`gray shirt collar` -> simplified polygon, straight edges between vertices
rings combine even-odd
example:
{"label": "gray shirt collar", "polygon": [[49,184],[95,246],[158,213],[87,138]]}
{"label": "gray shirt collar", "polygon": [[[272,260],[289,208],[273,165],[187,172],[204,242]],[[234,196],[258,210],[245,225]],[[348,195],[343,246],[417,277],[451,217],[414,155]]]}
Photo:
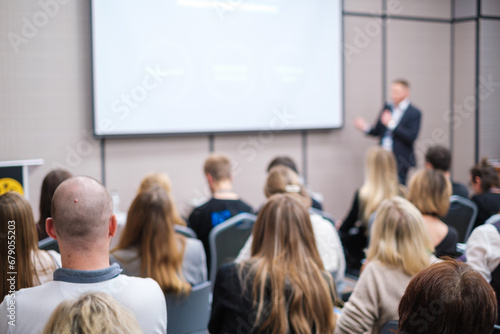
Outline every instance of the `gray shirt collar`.
{"label": "gray shirt collar", "polygon": [[96,283],[105,281],[113,278],[119,275],[122,271],[118,264],[114,263],[114,264],[104,269],[88,271],[80,270],[76,270],[64,268],[60,268],[56,270],[53,275],[54,281],[60,281],[72,283]]}

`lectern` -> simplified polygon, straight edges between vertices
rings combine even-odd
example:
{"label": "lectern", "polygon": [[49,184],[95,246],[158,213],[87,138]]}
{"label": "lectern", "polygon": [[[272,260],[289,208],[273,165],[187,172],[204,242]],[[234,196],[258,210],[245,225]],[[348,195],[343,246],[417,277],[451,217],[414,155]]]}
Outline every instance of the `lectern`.
{"label": "lectern", "polygon": [[29,199],[29,171],[31,167],[43,165],[44,161],[43,159],[33,159],[31,160],[1,161],[0,162],[0,195],[6,192],[11,191],[16,191],[22,194]]}

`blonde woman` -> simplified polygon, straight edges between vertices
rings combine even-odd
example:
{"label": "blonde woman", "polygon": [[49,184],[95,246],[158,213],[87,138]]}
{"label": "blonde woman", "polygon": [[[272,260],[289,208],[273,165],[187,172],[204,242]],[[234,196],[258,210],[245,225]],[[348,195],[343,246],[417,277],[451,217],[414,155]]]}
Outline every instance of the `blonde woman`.
{"label": "blonde woman", "polygon": [[449,209],[449,202],[452,191],[451,182],[440,172],[433,170],[418,170],[411,178],[409,184],[409,200],[421,211],[431,241],[435,249],[435,253],[436,257],[449,256],[453,257],[457,255],[456,249],[456,245],[458,241],[458,231],[453,227],[448,225],[441,221],[439,217],[445,216]]}
{"label": "blonde woman", "polygon": [[[21,195],[15,192],[8,192],[0,195],[0,253],[2,256],[0,260],[2,285],[0,283],[1,297],[1,301],[14,287],[16,291],[25,288],[36,286],[52,280],[53,272],[60,267],[61,261],[60,255],[54,251],[46,251],[38,249],[37,236],[37,231],[33,216],[32,209],[28,201]],[[13,285],[8,283],[7,279],[12,276],[7,272],[17,272]]]}
{"label": "blonde woman", "polygon": [[[346,218],[338,224],[340,233],[346,254],[346,258],[348,267],[357,268],[361,267],[361,261],[364,257],[364,250],[367,245],[367,238],[369,221],[379,205],[383,200],[391,198],[398,195],[404,196],[404,186],[399,185],[398,178],[396,161],[393,153],[379,146],[368,149],[366,154],[365,177],[364,183],[360,189],[355,194],[351,208]],[[350,231],[354,227],[359,228],[359,233],[353,235]]]}
{"label": "blonde woman", "polygon": [[272,195],[259,213],[254,229],[254,237],[251,249],[251,257],[241,263],[233,263],[222,267],[218,272],[214,287],[211,319],[209,325],[209,330],[211,334],[243,332],[247,333],[269,333],[276,334],[295,333],[310,334],[314,333],[331,334],[335,327],[335,316],[333,312],[335,300],[335,290],[332,278],[325,270],[316,247],[309,214],[299,197],[289,194]]}
{"label": "blonde woman", "polygon": [[61,303],[53,312],[49,320],[44,329],[43,334],[63,333],[68,334],[92,334],[96,333],[105,334],[141,334],[143,333],[137,321],[132,313],[127,309],[119,304],[111,295],[101,292],[96,292],[83,295],[74,301],[68,300]]}
{"label": "blonde woman", "polygon": [[187,238],[174,232],[172,206],[168,195],[164,189],[158,186],[153,187],[138,194],[134,200],[129,210],[125,227],[117,247],[111,251],[111,262],[117,262],[124,269],[123,273],[127,275],[153,278],[160,286],[164,293],[182,294],[190,292],[192,286],[203,282],[207,280],[206,265],[206,258],[202,243],[198,239]]}
{"label": "blonde woman", "polygon": [[173,223],[177,225],[186,226],[186,222],[183,220],[178,212],[176,204],[172,194],[172,188],[170,179],[167,174],[163,173],[150,173],[144,177],[138,190],[138,194],[146,190],[150,189],[155,186],[159,186],[163,188],[166,192],[169,198],[170,202],[172,206],[172,215]]}
{"label": "blonde woman", "polygon": [[[310,213],[310,217],[312,224],[316,245],[325,268],[328,272],[333,273],[337,282],[343,280],[345,269],[345,260],[343,251],[339,236],[332,223],[315,213]],[[294,171],[284,165],[279,165],[272,168],[269,172],[264,191],[267,198],[275,194],[282,194],[287,193],[295,195],[303,204],[308,210],[311,206],[311,199],[300,181],[299,177]],[[235,261],[239,262],[248,259],[251,255],[252,235],[246,243]]]}
{"label": "blonde woman", "polygon": [[384,201],[379,205],[375,219],[372,226],[370,242],[367,254],[367,264],[362,272],[351,296],[337,322],[335,334],[350,333],[379,333],[384,324],[388,321],[398,319],[398,304],[405,291],[406,287],[413,276],[436,260],[432,253],[434,249],[429,239],[421,213],[408,201],[398,196]]}

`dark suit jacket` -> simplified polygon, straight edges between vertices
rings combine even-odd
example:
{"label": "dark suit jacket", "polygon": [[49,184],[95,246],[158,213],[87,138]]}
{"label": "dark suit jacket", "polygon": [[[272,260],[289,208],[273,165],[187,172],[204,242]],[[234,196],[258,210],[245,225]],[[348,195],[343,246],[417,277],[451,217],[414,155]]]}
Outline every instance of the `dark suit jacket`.
{"label": "dark suit jacket", "polygon": [[[421,113],[417,108],[410,104],[404,113],[398,125],[393,129],[393,151],[397,161],[398,167],[405,166],[407,169],[416,165],[416,162],[413,145],[418,135],[421,122]],[[382,139],[387,129],[387,127],[381,123],[381,115],[386,108],[392,110],[390,105],[386,104],[380,115],[376,124],[368,133],[367,135],[376,136]]]}

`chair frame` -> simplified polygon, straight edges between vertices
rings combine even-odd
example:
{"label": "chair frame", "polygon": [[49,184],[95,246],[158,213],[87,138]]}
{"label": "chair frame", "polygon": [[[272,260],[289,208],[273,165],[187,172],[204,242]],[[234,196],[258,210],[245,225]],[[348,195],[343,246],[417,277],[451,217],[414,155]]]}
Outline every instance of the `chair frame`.
{"label": "chair frame", "polygon": [[472,209],[472,215],[467,227],[463,242],[466,243],[472,231],[472,228],[476,219],[478,210],[477,207],[474,202],[473,202],[468,199],[456,195],[452,195],[450,198],[450,206],[454,203],[458,203],[468,208]]}
{"label": "chair frame", "polygon": [[254,223],[257,217],[256,215],[249,213],[240,213],[228,219],[222,223],[216,226],[210,231],[209,236],[210,255],[211,260],[210,269],[210,276],[209,278],[211,282],[215,282],[215,280],[218,268],[217,254],[217,250],[216,246],[215,241],[216,236],[222,231],[226,230],[231,227],[237,224],[243,220],[250,220]]}
{"label": "chair frame", "polygon": [[181,234],[186,237],[191,238],[197,239],[197,236],[195,232],[190,228],[186,226],[176,225],[174,225],[174,228],[175,232]]}

